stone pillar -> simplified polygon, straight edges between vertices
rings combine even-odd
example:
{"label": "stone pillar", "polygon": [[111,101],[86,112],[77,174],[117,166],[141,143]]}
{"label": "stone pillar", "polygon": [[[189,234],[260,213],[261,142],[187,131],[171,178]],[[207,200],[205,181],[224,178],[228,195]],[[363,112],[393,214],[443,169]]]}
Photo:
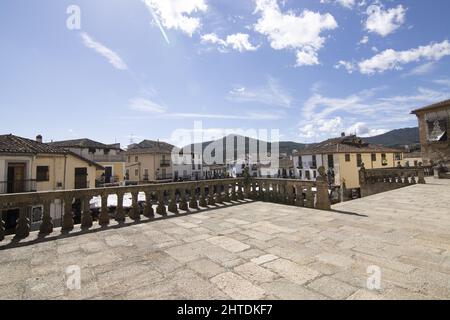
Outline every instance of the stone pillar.
{"label": "stone pillar", "polygon": [[287,201],[285,202],[289,205],[293,205],[295,204],[294,193],[293,186],[289,184],[288,184],[286,188],[287,189],[286,194],[287,192],[286,199]]}
{"label": "stone pillar", "polygon": [[93,224],[93,219],[90,210],[90,201],[91,197],[89,196],[85,196],[82,200],[82,206],[81,225],[82,229],[87,229],[91,228]]}
{"label": "stone pillar", "polygon": [[108,201],[108,194],[102,194],[101,197],[101,211],[99,217],[99,224],[104,227],[109,225],[110,221],[108,210],[107,199]]}
{"label": "stone pillar", "polygon": [[200,195],[199,206],[204,208],[208,207],[206,199],[206,194],[205,196],[206,190],[205,192],[206,185],[202,185],[204,184],[200,185]]}
{"label": "stone pillar", "polygon": [[145,193],[146,199],[145,209],[144,212],[144,216],[148,218],[153,218],[154,216],[154,210],[152,204],[152,192],[147,192]]}
{"label": "stone pillar", "polygon": [[118,222],[125,222],[126,218],[125,212],[123,206],[123,201],[124,193],[122,192],[118,193],[117,194],[117,203],[115,220]]}
{"label": "stone pillar", "polygon": [[331,205],[329,196],[328,187],[327,183],[324,181],[318,181],[317,184],[317,191],[316,195],[317,199],[316,208],[322,210],[329,210],[331,209]]}
{"label": "stone pillar", "polygon": [[133,192],[131,193],[132,199],[132,208],[130,208],[129,217],[133,220],[137,221],[140,220],[140,209],[138,201],[138,197],[139,193],[137,192]]}
{"label": "stone pillar", "polygon": [[199,208],[198,206],[196,192],[196,186],[194,185],[193,184],[190,190],[190,195],[189,208],[193,209],[197,209]]}
{"label": "stone pillar", "polygon": [[251,195],[251,199],[256,200],[258,199],[257,184],[255,181],[253,182],[252,183],[252,188]]}
{"label": "stone pillar", "polygon": [[29,236],[30,230],[30,220],[28,217],[28,208],[25,206],[20,205],[19,212],[19,217],[17,221],[16,230],[16,236],[20,238],[25,238]]}
{"label": "stone pillar", "polygon": [[184,211],[188,211],[188,206],[186,194],[186,190],[183,186],[183,188],[179,189],[180,193],[180,198],[179,209]]}
{"label": "stone pillar", "polygon": [[159,190],[157,194],[158,194],[158,203],[157,210],[156,210],[158,214],[165,216],[166,214],[166,209],[164,199],[164,190]]}
{"label": "stone pillar", "polygon": [[168,210],[169,212],[177,214],[178,212],[176,194],[176,189],[171,189],[169,192],[169,199]]}
{"label": "stone pillar", "polygon": [[424,169],[419,169],[418,172],[418,183],[421,184],[426,184],[425,178]]}
{"label": "stone pillar", "polygon": [[73,196],[71,195],[66,195],[64,198],[64,212],[62,222],[62,230],[65,231],[69,231],[73,230],[74,226],[74,220],[73,216],[72,207]]}
{"label": "stone pillar", "polygon": [[43,215],[42,222],[40,226],[40,234],[47,234],[47,235],[53,232],[53,226],[51,214],[50,209],[51,211],[51,201],[49,200],[45,200],[43,206]]}

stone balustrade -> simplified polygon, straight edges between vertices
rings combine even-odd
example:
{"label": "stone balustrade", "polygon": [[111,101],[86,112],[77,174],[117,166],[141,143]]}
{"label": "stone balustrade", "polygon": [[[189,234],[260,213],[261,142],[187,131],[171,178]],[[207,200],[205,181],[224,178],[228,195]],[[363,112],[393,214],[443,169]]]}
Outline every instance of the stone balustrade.
{"label": "stone balustrade", "polygon": [[359,176],[361,192],[361,197],[364,197],[401,188],[419,183],[420,184],[425,184],[425,171],[423,167],[407,168],[393,168],[371,169],[365,169],[363,165],[359,172]]}
{"label": "stone balustrade", "polygon": [[[142,185],[133,186],[75,190],[10,194],[0,195],[0,212],[13,209],[19,210],[19,217],[16,224],[15,235],[19,238],[26,238],[30,233],[30,206],[43,206],[43,212],[42,220],[39,230],[41,234],[46,235],[52,233],[54,227],[50,210],[51,203],[57,200],[61,200],[63,207],[61,226],[62,232],[70,232],[75,228],[74,213],[74,202],[81,203],[81,230],[91,229],[96,224],[106,228],[113,220],[122,224],[128,218],[135,221],[146,218],[151,219],[155,217],[155,213],[164,217],[170,213],[177,214],[180,210],[186,212],[199,210],[220,204],[224,205],[248,199],[256,201],[266,201],[311,208],[330,210],[330,204],[326,182],[321,181],[311,182],[305,182],[297,180],[277,179],[253,179],[245,185],[243,178],[228,179]],[[98,215],[94,215],[90,203],[93,197],[99,197],[101,204]],[[108,198],[111,194],[117,196],[117,204],[113,207],[108,206]],[[131,206],[125,209],[123,200],[125,195],[131,198]],[[0,241],[5,238],[5,229],[0,218]],[[145,194],[145,201],[138,195]]]}

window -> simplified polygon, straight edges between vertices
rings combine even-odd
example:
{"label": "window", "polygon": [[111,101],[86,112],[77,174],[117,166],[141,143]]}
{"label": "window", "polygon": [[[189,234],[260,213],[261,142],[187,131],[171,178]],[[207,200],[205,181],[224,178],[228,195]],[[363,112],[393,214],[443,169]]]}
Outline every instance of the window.
{"label": "window", "polygon": [[381,156],[382,160],[382,164],[383,166],[387,166],[388,165],[387,161],[386,154],[382,154]]}
{"label": "window", "polygon": [[49,181],[49,167],[47,166],[37,166],[36,181],[38,182],[42,182]]}
{"label": "window", "polygon": [[357,166],[360,167],[362,166],[362,156],[361,154],[357,154]]}
{"label": "window", "polygon": [[298,159],[298,169],[303,169],[303,167],[302,156],[299,156]]}
{"label": "window", "polygon": [[109,155],[110,153],[110,149],[104,149],[104,155]]}
{"label": "window", "polygon": [[375,154],[371,154],[371,160],[372,162],[376,162],[377,160],[377,155]]}
{"label": "window", "polygon": [[317,162],[316,155],[313,155],[312,158],[312,168],[317,168]]}
{"label": "window", "polygon": [[302,170],[299,170],[299,178],[302,179]]}
{"label": "window", "polygon": [[311,179],[310,172],[308,169],[306,172],[305,170],[306,179],[309,180]]}
{"label": "window", "polygon": [[128,156],[128,162],[131,162],[131,156]]}
{"label": "window", "polygon": [[126,171],[125,178],[125,180],[129,180],[129,173],[130,175],[129,170],[128,168]]}
{"label": "window", "polygon": [[313,178],[316,179],[317,177],[317,173],[314,169],[313,174]]}
{"label": "window", "polygon": [[402,160],[402,154],[400,153],[396,153],[394,156],[396,161],[398,161]]}
{"label": "window", "polygon": [[90,154],[95,154],[96,153],[96,149],[94,148],[89,148],[88,151]]}
{"label": "window", "polygon": [[328,168],[334,168],[334,159],[333,155],[328,155]]}
{"label": "window", "polygon": [[138,156],[135,156],[135,162],[137,163],[139,160]]}
{"label": "window", "polygon": [[42,206],[36,206],[38,207],[33,207],[32,210],[31,219],[31,223],[37,223],[42,221],[43,214],[43,210]]}
{"label": "window", "polygon": [[139,176],[139,170],[137,169],[135,169],[135,176]]}
{"label": "window", "polygon": [[350,162],[351,160],[350,154],[345,154],[345,160],[346,162]]}
{"label": "window", "polygon": [[149,178],[148,169],[144,169],[144,180],[149,180]]}

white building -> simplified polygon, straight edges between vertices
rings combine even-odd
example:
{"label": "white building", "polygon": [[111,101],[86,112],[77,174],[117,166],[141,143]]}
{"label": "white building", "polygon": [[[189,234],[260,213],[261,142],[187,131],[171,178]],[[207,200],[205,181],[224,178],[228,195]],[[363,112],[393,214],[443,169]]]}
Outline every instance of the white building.
{"label": "white building", "polygon": [[178,159],[173,159],[173,164],[172,168],[173,172],[173,179],[176,181],[180,179],[186,181],[192,180],[191,181],[199,180],[204,178],[203,163],[203,159],[201,154],[197,153],[188,153],[184,154],[180,154]]}

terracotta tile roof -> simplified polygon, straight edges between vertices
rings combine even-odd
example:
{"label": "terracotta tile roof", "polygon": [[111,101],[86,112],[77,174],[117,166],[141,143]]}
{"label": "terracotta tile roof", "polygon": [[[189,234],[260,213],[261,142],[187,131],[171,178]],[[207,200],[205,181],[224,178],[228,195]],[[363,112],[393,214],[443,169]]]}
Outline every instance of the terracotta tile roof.
{"label": "terracotta tile roof", "polygon": [[450,107],[450,99],[448,99],[425,107],[411,111],[413,112],[410,113],[415,114],[422,111],[426,111],[430,110],[447,106]]}
{"label": "terracotta tile roof", "polygon": [[103,170],[102,166],[92,161],[74,153],[59,147],[57,147],[44,143],[37,142],[37,141],[9,134],[10,135],[0,135],[0,154],[30,154],[34,155],[41,154],[69,155],[71,155],[96,167]]}
{"label": "terracotta tile roof", "polygon": [[65,154],[66,151],[56,147],[43,143],[38,142],[30,139],[24,138],[10,134],[8,135],[0,135],[0,153],[9,153],[36,154],[40,153],[53,154]]}
{"label": "terracotta tile roof", "polygon": [[176,147],[168,143],[164,142],[149,140],[143,140],[143,141],[128,148],[127,153],[130,154],[135,154],[156,153],[172,153],[170,152]]}
{"label": "terracotta tile roof", "polygon": [[57,147],[70,148],[86,148],[107,149],[121,149],[116,145],[107,145],[90,139],[84,138],[82,139],[69,140],[63,141],[59,141],[48,143],[49,145]]}
{"label": "terracotta tile roof", "polygon": [[362,139],[354,135],[350,136],[342,137],[330,139],[316,144],[310,145],[299,151],[297,151],[296,155],[326,154],[339,153],[360,153],[383,152],[403,152],[403,150],[365,143]]}

